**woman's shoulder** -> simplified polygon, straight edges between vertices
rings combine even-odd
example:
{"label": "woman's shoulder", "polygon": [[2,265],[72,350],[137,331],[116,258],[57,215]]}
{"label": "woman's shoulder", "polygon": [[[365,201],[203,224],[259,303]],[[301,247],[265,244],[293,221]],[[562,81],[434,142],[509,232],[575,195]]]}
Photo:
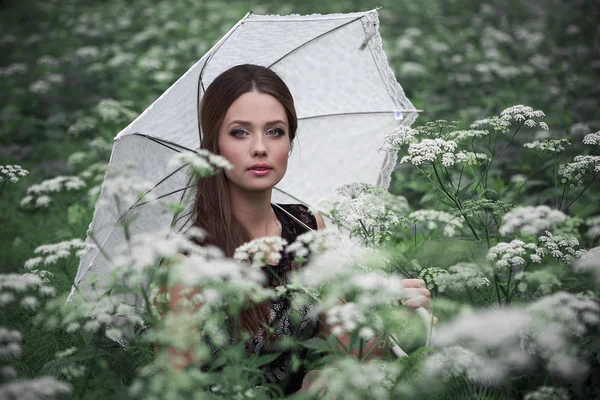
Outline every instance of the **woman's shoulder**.
{"label": "woman's shoulder", "polygon": [[[308,225],[312,229],[317,229],[317,218],[308,206],[301,203],[285,204],[280,203],[276,203],[276,205],[280,206],[286,211],[294,217],[294,218],[284,213],[291,222],[295,225],[299,224],[298,220],[302,222],[302,224]],[[307,230],[304,226],[302,230]]]}

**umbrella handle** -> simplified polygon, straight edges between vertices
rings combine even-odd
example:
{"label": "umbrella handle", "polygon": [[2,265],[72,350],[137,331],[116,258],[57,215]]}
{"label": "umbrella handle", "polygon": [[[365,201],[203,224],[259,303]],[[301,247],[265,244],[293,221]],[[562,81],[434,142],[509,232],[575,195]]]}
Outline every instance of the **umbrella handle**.
{"label": "umbrella handle", "polygon": [[[425,346],[430,346],[433,337],[435,332],[432,324],[432,320],[433,316],[423,307],[419,307],[414,311],[420,316],[423,323],[426,329],[426,337]],[[391,347],[392,351],[399,357],[407,357],[408,355],[404,350],[394,343]]]}

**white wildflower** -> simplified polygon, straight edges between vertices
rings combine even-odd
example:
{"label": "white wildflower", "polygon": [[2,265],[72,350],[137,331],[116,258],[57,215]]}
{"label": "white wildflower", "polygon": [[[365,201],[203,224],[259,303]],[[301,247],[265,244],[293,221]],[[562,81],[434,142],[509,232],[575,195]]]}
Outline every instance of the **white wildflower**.
{"label": "white wildflower", "polygon": [[488,131],[484,130],[470,129],[472,130],[461,130],[451,131],[446,138],[454,141],[458,143],[467,141],[468,142],[472,141],[475,139],[479,139],[483,137],[488,135],[489,133]]}
{"label": "white wildflower", "polygon": [[600,146],[600,131],[597,131],[599,132],[587,134],[583,139],[583,143],[589,145],[595,145]]}
{"label": "white wildflower", "polygon": [[520,240],[514,240],[508,243],[502,242],[489,249],[486,258],[489,261],[495,261],[495,265],[497,269],[505,269],[512,268],[513,273],[521,271],[526,262],[525,257],[529,256],[529,260],[535,262],[540,258],[530,258],[534,255],[539,255],[540,249],[534,243],[526,243]]}
{"label": "white wildflower", "polygon": [[504,134],[508,132],[510,128],[511,124],[508,120],[499,117],[493,116],[495,117],[491,117],[475,121],[470,125],[470,129],[488,128],[494,131],[496,131]]}
{"label": "white wildflower", "polygon": [[579,259],[574,263],[574,271],[581,273],[587,273],[591,275],[595,281],[596,284],[600,284],[600,246],[591,249]]}
{"label": "white wildflower", "polygon": [[88,133],[92,133],[96,128],[98,126],[98,122],[96,118],[89,116],[85,116],[78,119],[74,124],[70,125],[68,129],[67,128],[67,133],[76,137],[80,136],[82,134]]}
{"label": "white wildflower", "polygon": [[250,261],[253,268],[260,268],[268,264],[278,264],[281,258],[281,252],[287,244],[287,241],[279,236],[269,236],[255,239],[243,244],[236,249],[233,258],[239,261]]}
{"label": "white wildflower", "polygon": [[445,382],[451,381],[455,379],[466,378],[470,381],[479,383],[494,384],[500,382],[502,378],[507,371],[501,366],[494,365],[475,353],[461,346],[450,346],[434,354],[425,361],[424,367],[426,376],[434,379],[439,377]]}
{"label": "white wildflower", "polygon": [[78,190],[86,186],[85,182],[77,176],[57,176],[57,177],[46,180],[38,184],[31,185],[27,190],[26,195],[21,201],[21,206],[26,206],[35,201],[36,207],[47,207],[52,200],[48,194],[55,193],[65,190],[65,191]]}
{"label": "white wildflower", "polygon": [[112,121],[127,120],[131,120],[137,117],[137,112],[133,111],[128,108],[122,103],[116,100],[108,98],[109,99],[103,99],[97,104],[96,109],[97,112],[103,121],[107,122]]}
{"label": "white wildflower", "polygon": [[75,53],[78,57],[83,58],[93,58],[97,56],[98,56],[99,52],[98,48],[93,46],[86,46],[78,49]]}
{"label": "white wildflower", "polygon": [[0,68],[0,77],[9,77],[17,75],[23,75],[27,73],[28,69],[27,65],[22,63],[13,63],[5,67]]}
{"label": "white wildflower", "polygon": [[188,152],[175,154],[169,161],[168,167],[177,168],[185,165],[189,166],[196,176],[200,177],[204,177],[216,174],[221,169],[231,170],[233,166],[225,157],[214,154],[205,149],[199,149],[193,153]]}
{"label": "white wildflower", "polygon": [[50,91],[51,87],[50,83],[46,81],[42,80],[37,80],[32,83],[29,87],[29,91],[35,94],[44,94]]}
{"label": "white wildflower", "polygon": [[459,263],[450,267],[447,274],[436,274],[435,281],[437,287],[440,292],[444,292],[448,291],[455,292],[461,292],[468,288],[469,289],[478,289],[478,288],[487,286],[491,283],[483,274],[480,267],[476,264],[470,263]]}
{"label": "white wildflower", "polygon": [[[457,147],[457,143],[453,141],[446,141],[437,137],[436,139],[424,139],[418,142],[410,144],[407,150],[407,155],[402,158],[400,162],[402,163],[409,162],[415,165],[429,164],[436,161],[445,154],[449,154],[453,159],[454,153]],[[454,161],[450,164],[453,165]]]}
{"label": "white wildflower", "polygon": [[584,123],[575,123],[570,127],[569,132],[571,136],[578,137],[582,137],[592,132],[589,126]]}
{"label": "white wildflower", "polygon": [[444,236],[451,237],[455,235],[457,230],[463,229],[463,225],[462,220],[449,213],[443,211],[424,209],[411,212],[406,218],[406,223],[411,224],[418,224],[424,222],[426,229],[431,230],[438,229],[438,224],[442,224]]}
{"label": "white wildflower", "polygon": [[317,378],[311,385],[311,391],[319,392],[323,389],[327,390],[327,398],[335,398],[349,400],[361,400],[366,398],[376,400],[385,400],[393,397],[392,391],[395,386],[402,368],[397,364],[379,361],[375,361],[367,363],[362,363],[354,358],[344,358],[335,362],[321,370]]}
{"label": "white wildflower", "polygon": [[[498,380],[506,377],[507,373],[517,373],[540,363],[544,364],[544,368],[560,376],[572,379],[584,372],[586,363],[579,359],[571,341],[574,335],[584,335],[600,323],[600,306],[593,301],[582,300],[571,294],[560,292],[540,299],[526,308],[510,307],[494,311],[486,310],[459,317],[444,326],[438,326],[435,344],[436,348],[444,349],[452,346],[461,345],[478,357],[488,373],[484,375]],[[452,369],[452,359],[447,359],[446,369]]]}
{"label": "white wildflower", "polygon": [[74,252],[82,249],[94,247],[92,244],[87,244],[80,239],[73,239],[53,244],[42,245],[36,248],[33,252],[39,256],[27,260],[24,265],[25,270],[30,270],[44,264],[46,266],[55,264],[58,260],[70,257]]}
{"label": "white wildflower", "polygon": [[308,254],[318,253],[322,253],[332,247],[333,243],[331,242],[338,240],[340,233],[332,228],[328,228],[320,230],[314,231],[309,231],[297,236],[294,242],[288,245],[285,251],[289,253],[294,253],[296,257],[307,258]]}
{"label": "white wildflower", "polygon": [[522,105],[516,105],[506,109],[501,112],[500,118],[530,127],[535,127],[539,125],[540,128],[547,130],[548,126],[540,121],[539,120],[543,119],[546,115],[541,111],[537,110],[533,110],[531,107]]}
{"label": "white wildflower", "polygon": [[561,182],[566,184],[568,180],[575,183],[571,183],[571,187],[582,184],[582,180],[584,175],[590,172],[594,174],[600,172],[600,156],[582,155],[576,155],[572,163],[560,164],[558,173],[562,176]]}
{"label": "white wildflower", "polygon": [[415,136],[418,132],[410,127],[403,125],[398,125],[394,130],[384,137],[384,145],[378,150],[393,151],[397,151],[407,145],[414,142],[416,140]]}
{"label": "white wildflower", "polygon": [[539,237],[538,240],[541,244],[539,248],[541,256],[549,255],[567,264],[571,264],[575,259],[584,255],[586,251],[581,249],[574,249],[579,245],[579,241],[575,238],[567,238],[560,236],[556,236],[546,230],[545,235]]}
{"label": "white wildflower", "polygon": [[502,224],[499,230],[500,235],[505,235],[521,233],[528,236],[534,237],[539,233],[548,230],[553,230],[559,225],[567,220],[567,216],[562,211],[551,208],[545,205],[539,206],[530,206],[518,207],[510,211],[503,217]]}
{"label": "white wildflower", "polygon": [[6,360],[12,358],[18,358],[21,354],[21,346],[22,336],[20,331],[16,330],[10,330],[5,327],[0,326],[0,359]]}
{"label": "white wildflower", "polygon": [[73,387],[69,384],[58,380],[53,377],[48,376],[44,376],[33,379],[22,379],[0,385],[0,398],[11,399],[33,399],[56,398],[71,393]]}
{"label": "white wildflower", "polygon": [[568,392],[566,388],[545,386],[541,386],[534,391],[527,393],[524,398],[524,400],[570,400]]}
{"label": "white wildflower", "polygon": [[588,218],[585,223],[589,227],[585,235],[593,239],[596,239],[600,237],[600,216],[595,216],[597,217]]}
{"label": "white wildflower", "polygon": [[18,165],[0,165],[0,183],[7,182],[13,183],[17,183],[20,179],[20,178],[24,177],[28,175],[29,171],[24,169]]}
{"label": "white wildflower", "polygon": [[59,66],[60,65],[58,60],[54,57],[50,55],[45,55],[40,57],[37,61],[38,65],[50,68],[55,68]]}
{"label": "white wildflower", "polygon": [[[408,201],[402,196],[394,196],[384,188],[362,183],[346,184],[337,189],[335,201],[330,201],[328,205],[336,207],[328,210],[327,214],[332,214],[336,220],[349,227],[352,235],[366,235],[365,230],[374,230],[371,240],[375,243],[380,243],[392,234],[391,232],[402,222],[402,216],[408,212]],[[328,201],[321,199],[320,205]]]}
{"label": "white wildflower", "polygon": [[549,270],[539,270],[537,271],[529,272],[527,271],[521,272],[515,275],[515,280],[519,282],[517,287],[520,292],[535,296],[541,296],[548,295],[555,291],[555,289],[561,286],[561,282],[556,276],[556,274]]}
{"label": "white wildflower", "polygon": [[541,142],[537,140],[530,142],[524,144],[523,146],[527,148],[534,149],[541,151],[545,151],[555,153],[561,152],[561,151],[565,150],[565,145],[569,145],[571,144],[568,140],[563,138],[564,139],[554,139],[546,140]]}

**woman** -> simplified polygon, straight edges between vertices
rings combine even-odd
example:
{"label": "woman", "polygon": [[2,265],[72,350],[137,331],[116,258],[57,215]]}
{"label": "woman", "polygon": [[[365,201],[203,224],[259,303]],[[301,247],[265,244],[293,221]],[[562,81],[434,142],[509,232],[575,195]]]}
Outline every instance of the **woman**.
{"label": "woman", "polygon": [[[257,65],[244,64],[233,67],[219,75],[206,90],[200,106],[200,116],[202,135],[201,148],[225,157],[233,164],[234,168],[199,180],[193,207],[196,225],[206,231],[208,239],[202,244],[212,244],[222,249],[226,256],[232,257],[236,248],[253,239],[268,236],[281,236],[291,244],[298,235],[310,229],[325,229],[325,224],[321,215],[312,212],[302,204],[271,204],[272,189],[285,175],[298,124],[293,98],[287,86],[271,69]],[[288,315],[291,305],[286,297],[261,304],[254,309],[244,311],[240,317],[240,327],[251,333],[253,338],[247,345],[247,351],[263,353],[275,350],[274,344],[279,338],[290,335],[302,340],[318,335],[327,336],[331,328],[326,321],[310,317],[310,304],[300,312],[302,316],[301,323],[294,323]],[[295,374],[291,372],[292,353],[288,351],[265,367],[265,373],[270,380],[280,383],[286,395],[310,387],[310,375],[301,369]],[[269,260],[270,268],[266,266],[264,270],[268,277],[268,284],[275,286],[280,280],[285,282],[290,272],[302,266],[294,262],[294,257],[282,251],[279,263]],[[420,295],[406,301],[406,306],[413,307],[428,305],[429,293],[425,287],[418,289]],[[268,324],[276,330],[268,341],[262,323]],[[419,288],[424,282],[415,279],[406,281],[408,287]],[[305,348],[295,355],[303,360],[306,352]],[[378,340],[373,340],[365,347],[367,352]],[[345,335],[339,338],[344,344],[348,343],[349,337]],[[179,297],[177,293],[172,293],[171,299],[176,302]],[[372,351],[371,357],[381,356],[377,351]]]}

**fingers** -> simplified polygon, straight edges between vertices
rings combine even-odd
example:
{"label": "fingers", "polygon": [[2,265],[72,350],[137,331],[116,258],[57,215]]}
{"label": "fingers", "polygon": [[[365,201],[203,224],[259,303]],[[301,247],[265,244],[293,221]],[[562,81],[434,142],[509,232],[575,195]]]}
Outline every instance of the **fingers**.
{"label": "fingers", "polygon": [[407,288],[420,288],[418,287],[426,288],[426,284],[424,280],[422,279],[404,279],[402,282],[404,287]]}
{"label": "fingers", "polygon": [[424,296],[431,299],[431,295],[429,290],[425,288],[405,288],[400,291],[400,298],[403,299],[407,299],[418,296]]}
{"label": "fingers", "polygon": [[420,295],[419,296],[413,297],[409,299],[404,300],[404,306],[415,309],[420,307],[424,307],[426,309],[431,313],[431,301],[428,297]]}

